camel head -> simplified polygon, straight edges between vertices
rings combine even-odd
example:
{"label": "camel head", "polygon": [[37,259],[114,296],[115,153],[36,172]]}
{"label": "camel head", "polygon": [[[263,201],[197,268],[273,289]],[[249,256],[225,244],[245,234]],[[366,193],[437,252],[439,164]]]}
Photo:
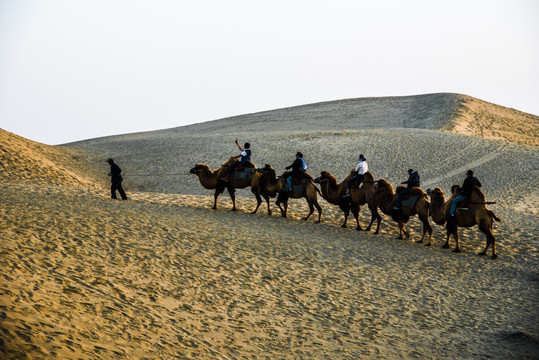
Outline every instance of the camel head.
{"label": "camel head", "polygon": [[209,167],[207,165],[203,164],[195,164],[195,166],[194,167],[190,169],[190,173],[198,176],[200,174],[204,171],[209,171]]}
{"label": "camel head", "polygon": [[272,167],[271,165],[267,164],[265,164],[263,168],[259,169],[263,176],[266,175],[266,176],[268,175],[272,177],[272,178],[276,178],[276,172]]}
{"label": "camel head", "polygon": [[329,172],[324,170],[325,171],[322,171],[320,176],[314,179],[314,182],[319,184],[323,182],[323,181],[334,180],[336,183],[336,180],[334,176]]}
{"label": "camel head", "polygon": [[460,185],[456,184],[455,184],[451,186],[451,192],[452,194],[456,194],[456,193],[460,192]]}
{"label": "camel head", "polygon": [[434,189],[430,188],[426,190],[426,192],[431,198],[436,197],[441,197],[443,198],[445,194],[441,188],[439,187],[435,187]]}
{"label": "camel head", "polygon": [[260,170],[263,172],[274,172],[275,174],[275,170],[272,167],[271,165],[267,164],[265,164],[263,168]]}

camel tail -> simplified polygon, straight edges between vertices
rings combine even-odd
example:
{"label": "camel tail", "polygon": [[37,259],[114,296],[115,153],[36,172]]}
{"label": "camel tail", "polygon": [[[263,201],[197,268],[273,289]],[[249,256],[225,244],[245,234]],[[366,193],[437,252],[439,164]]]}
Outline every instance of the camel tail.
{"label": "camel tail", "polygon": [[502,220],[496,216],[492,210],[487,209],[487,211],[488,215],[494,219],[495,221],[499,222]]}

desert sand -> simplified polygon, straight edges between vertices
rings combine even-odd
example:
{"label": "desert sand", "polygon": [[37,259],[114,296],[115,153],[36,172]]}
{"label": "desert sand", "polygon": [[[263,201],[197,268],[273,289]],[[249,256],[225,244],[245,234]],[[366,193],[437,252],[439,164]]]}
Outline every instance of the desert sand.
{"label": "desert sand", "polygon": [[[383,359],[394,358],[419,359],[539,359],[539,205],[539,117],[460,94],[431,94],[406,97],[349,99],[256,113],[171,129],[101,138],[58,146],[46,146],[0,129],[0,231],[1,235],[0,358],[133,359]],[[420,238],[421,224],[415,217],[407,226],[413,236],[397,241],[397,225],[384,214],[380,234],[355,230],[352,222],[343,230],[341,211],[321,198],[322,223],[300,220],[309,211],[304,199],[290,199],[288,218],[282,218],[273,200],[271,217],[263,204],[255,215],[255,198],[248,189],[237,190],[237,212],[230,212],[231,202],[226,192],[219,197],[217,210],[212,210],[213,191],[204,189],[189,169],[201,162],[216,170],[228,157],[238,154],[234,139],[252,144],[254,162],[260,167],[269,163],[280,173],[293,162],[296,151],[302,151],[312,176],[327,169],[341,181],[356,164],[359,153],[364,154],[376,179],[384,178],[394,185],[406,180],[408,167],[419,171],[424,189],[438,185],[447,193],[452,184],[461,184],[467,169],[473,169],[481,182],[488,201],[497,202],[489,207],[503,220],[494,224],[498,259],[477,255],[485,246],[485,236],[476,228],[460,229],[462,253],[442,248],[446,230],[432,222],[434,245],[430,247],[414,242]],[[113,157],[122,170],[129,201],[110,200],[107,157]],[[360,221],[366,226],[371,214],[362,207]]]}

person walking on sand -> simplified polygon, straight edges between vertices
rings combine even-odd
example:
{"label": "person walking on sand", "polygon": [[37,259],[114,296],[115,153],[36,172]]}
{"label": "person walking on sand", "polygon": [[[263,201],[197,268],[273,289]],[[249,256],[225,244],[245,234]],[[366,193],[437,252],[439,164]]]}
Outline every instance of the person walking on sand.
{"label": "person walking on sand", "polygon": [[359,161],[355,169],[353,170],[355,174],[347,181],[347,187],[346,194],[342,197],[346,197],[350,196],[350,190],[353,182],[357,180],[362,181],[364,177],[364,175],[368,170],[368,165],[366,159],[363,154],[359,154]]}
{"label": "person walking on sand", "polygon": [[107,175],[111,176],[111,183],[112,181],[111,190],[111,198],[116,199],[116,191],[117,189],[123,201],[128,199],[122,186],[123,177],[121,175],[121,170],[119,166],[115,164],[113,159],[109,158],[107,161],[111,167],[111,172]]}
{"label": "person walking on sand", "polygon": [[466,173],[466,178],[464,181],[460,191],[460,194],[452,200],[449,213],[451,217],[454,217],[456,209],[458,203],[467,199],[471,196],[472,190],[476,187],[480,187],[482,186],[478,179],[472,175],[474,174],[472,170],[468,170]]}
{"label": "person walking on sand", "polygon": [[240,151],[241,151],[240,155],[235,156],[240,158],[240,160],[229,164],[227,171],[227,175],[221,180],[228,182],[231,177],[232,177],[233,173],[237,167],[244,166],[249,162],[251,158],[251,154],[250,145],[248,142],[245,143],[243,149],[240,145],[237,139],[236,138],[235,143]]}

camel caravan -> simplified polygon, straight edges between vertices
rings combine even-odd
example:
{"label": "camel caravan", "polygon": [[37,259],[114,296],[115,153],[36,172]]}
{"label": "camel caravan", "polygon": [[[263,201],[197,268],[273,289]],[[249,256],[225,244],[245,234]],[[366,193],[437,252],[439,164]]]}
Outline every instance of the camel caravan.
{"label": "camel caravan", "polygon": [[[450,236],[454,237],[456,246],[454,252],[461,252],[458,231],[458,227],[472,227],[478,224],[480,231],[486,235],[486,248],[478,255],[486,255],[488,249],[492,246],[492,259],[497,258],[495,238],[492,232],[494,221],[501,221],[486,205],[494,203],[486,201],[479,181],[473,175],[473,171],[468,170],[463,186],[453,185],[451,189],[451,197],[446,200],[443,191],[438,187],[425,191],[419,187],[419,174],[411,168],[408,172],[410,177],[394,189],[392,185],[384,179],[375,180],[374,176],[368,169],[366,160],[361,154],[358,166],[350,172],[348,176],[339,183],[335,177],[327,171],[322,171],[319,177],[314,178],[309,174],[301,153],[296,153],[296,159],[279,177],[271,166],[266,164],[261,168],[257,168],[250,158],[251,153],[249,142],[241,147],[236,139],[236,143],[242,154],[229,158],[219,169],[211,170],[206,164],[197,163],[189,172],[196,175],[203,188],[214,190],[214,201],[212,209],[216,209],[218,196],[226,189],[232,201],[232,211],[236,211],[235,190],[249,187],[257,201],[253,214],[257,212],[264,198],[266,202],[268,214],[271,216],[270,199],[274,197],[283,217],[287,217],[288,200],[305,198],[309,207],[309,212],[302,220],[308,220],[316,208],[318,215],[317,223],[321,222],[322,209],[318,201],[318,194],[332,205],[338,206],[345,216],[341,227],[345,228],[351,211],[356,221],[356,229],[369,231],[376,220],[375,234],[379,234],[382,218],[379,211],[388,216],[398,224],[399,234],[398,239],[410,238],[410,234],[404,226],[416,214],[423,225],[422,237],[416,242],[431,246],[433,229],[430,224],[430,217],[437,225],[446,225],[446,241],[442,248],[450,248]],[[366,204],[371,214],[370,224],[364,229],[361,225],[359,219],[360,208]]]}

